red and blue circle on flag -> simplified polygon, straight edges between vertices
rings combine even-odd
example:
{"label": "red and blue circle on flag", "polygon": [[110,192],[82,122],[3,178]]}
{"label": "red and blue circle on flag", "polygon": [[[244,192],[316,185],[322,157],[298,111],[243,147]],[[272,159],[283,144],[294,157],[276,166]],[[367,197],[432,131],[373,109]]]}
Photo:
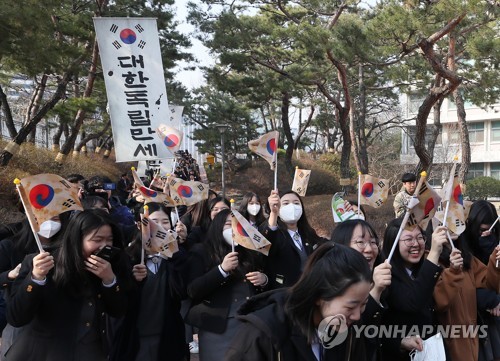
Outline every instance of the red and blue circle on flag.
{"label": "red and blue circle on flag", "polygon": [[238,223],[236,228],[237,228],[238,233],[243,236],[248,237],[250,236],[248,234],[242,226],[241,223]]}
{"label": "red and blue circle on flag", "polygon": [[54,189],[50,186],[46,184],[38,184],[31,189],[29,195],[29,200],[32,206],[37,209],[41,209],[49,205],[53,199],[55,194]]}
{"label": "red and blue circle on flag", "polygon": [[120,38],[124,44],[133,44],[136,40],[137,39],[136,35],[134,31],[128,28],[124,29],[120,32]]}
{"label": "red and blue circle on flag", "polygon": [[149,197],[151,197],[153,198],[157,196],[157,192],[151,189],[147,188],[143,186],[141,186],[140,189],[141,193]]}
{"label": "red and blue circle on flag", "polygon": [[456,202],[462,205],[463,205],[463,196],[461,190],[460,185],[458,185],[454,188],[453,193],[453,197]]}
{"label": "red and blue circle on flag", "polygon": [[179,143],[179,139],[177,135],[173,134],[170,134],[166,135],[163,142],[164,142],[165,146],[169,147],[170,148],[177,146]]}
{"label": "red and blue circle on flag", "polygon": [[368,183],[363,184],[361,191],[361,193],[364,197],[369,198],[373,195],[374,191],[374,188],[373,183],[370,182]]}
{"label": "red and blue circle on flag", "polygon": [[189,198],[193,195],[193,191],[191,187],[184,185],[180,185],[177,190],[178,194],[182,197],[185,198]]}
{"label": "red and blue circle on flag", "polygon": [[272,156],[276,151],[276,140],[277,139],[273,138],[269,140],[266,145],[267,150]]}

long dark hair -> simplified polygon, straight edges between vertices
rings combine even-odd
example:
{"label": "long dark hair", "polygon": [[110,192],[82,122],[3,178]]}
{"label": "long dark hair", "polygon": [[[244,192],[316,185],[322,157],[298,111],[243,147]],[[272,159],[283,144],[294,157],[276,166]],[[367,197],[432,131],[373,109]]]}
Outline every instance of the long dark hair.
{"label": "long dark hair", "polygon": [[285,306],[285,311],[295,326],[299,327],[310,343],[317,337],[316,328],[314,324],[314,315],[317,309],[317,300],[323,300],[328,301],[342,295],[350,286],[363,281],[371,283],[372,277],[368,264],[361,253],[349,247],[331,242],[327,242],[316,249],[308,259],[301,277],[289,291],[289,296]]}
{"label": "long dark hair", "polygon": [[[303,201],[301,196],[295,192],[290,190],[280,195],[280,198],[288,194],[293,194],[297,196],[299,200],[302,207],[302,214],[300,218],[297,223],[297,227],[300,235],[306,240],[312,244],[317,243],[322,241],[322,239],[310,225],[308,221]],[[288,226],[282,221],[278,217],[278,225],[281,230],[286,231]]]}
{"label": "long dark hair", "polygon": [[[231,212],[229,209],[224,209],[217,214],[212,221],[207,234],[207,239],[204,243],[207,248],[207,252],[211,262],[210,267],[212,267],[221,264],[224,258],[231,250],[231,246],[224,240],[223,231],[227,218]],[[236,249],[238,253],[238,268],[231,273],[238,278],[243,276],[250,271],[257,271],[262,267],[261,262],[261,257],[258,252],[249,250],[241,246]]]}
{"label": "long dark hair", "polygon": [[255,217],[256,223],[257,227],[258,226],[264,222],[265,220],[262,203],[260,198],[256,193],[252,192],[247,192],[243,197],[239,207],[238,212],[244,216],[248,221],[251,215],[250,215],[247,210],[247,206],[254,196],[255,197],[261,206],[260,210],[259,211]]}
{"label": "long dark hair", "polygon": [[379,239],[375,230],[369,223],[364,220],[357,219],[355,220],[349,220],[342,222],[336,226],[331,235],[331,241],[350,247],[354,230],[359,224],[362,228],[363,238],[367,232],[371,237],[376,239],[378,246],[378,254],[376,258],[374,263],[374,267],[382,263],[384,259],[383,260],[382,252],[380,248],[380,244]]}
{"label": "long dark hair", "polygon": [[[480,259],[484,262],[485,260],[481,259],[484,253],[479,244],[481,235],[480,234],[481,224],[490,225],[490,226],[495,222],[498,217],[496,209],[490,202],[484,200],[480,200],[472,203],[466,223],[466,228],[464,232],[464,238],[473,255]],[[497,244],[500,233],[500,222],[497,222],[492,230],[492,234],[496,237]],[[486,263],[488,262],[486,258]]]}
{"label": "long dark hair", "polygon": [[[400,228],[404,217],[401,217],[394,219],[388,224],[384,234],[383,249],[384,257],[387,258],[395,241]],[[399,246],[396,244],[395,250],[393,256],[391,260],[392,268],[392,273],[397,274],[406,282],[410,282],[412,281],[410,277],[406,271],[406,267],[403,259],[399,250]],[[416,265],[413,270],[414,274],[416,275],[424,261],[425,256],[424,254]],[[423,236],[425,236],[424,231],[418,226]]]}
{"label": "long dark hair", "polygon": [[[85,288],[89,281],[91,274],[85,270],[82,245],[84,237],[95,232],[103,226],[107,225],[111,227],[114,247],[123,248],[122,241],[123,236],[120,228],[113,222],[108,213],[101,210],[85,210],[76,214],[71,218],[67,228],[62,237],[60,247],[55,253],[54,282],[60,288],[67,288],[79,296]],[[115,268],[115,263],[113,263],[113,270],[118,277],[121,270]]]}

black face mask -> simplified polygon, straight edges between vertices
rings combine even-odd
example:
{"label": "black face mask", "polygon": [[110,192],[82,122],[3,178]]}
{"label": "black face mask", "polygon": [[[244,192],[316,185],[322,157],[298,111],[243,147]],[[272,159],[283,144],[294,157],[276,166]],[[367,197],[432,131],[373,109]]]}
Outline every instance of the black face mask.
{"label": "black face mask", "polygon": [[482,254],[482,256],[488,258],[498,244],[498,240],[495,234],[490,234],[489,236],[479,237],[478,241],[479,243],[479,248]]}

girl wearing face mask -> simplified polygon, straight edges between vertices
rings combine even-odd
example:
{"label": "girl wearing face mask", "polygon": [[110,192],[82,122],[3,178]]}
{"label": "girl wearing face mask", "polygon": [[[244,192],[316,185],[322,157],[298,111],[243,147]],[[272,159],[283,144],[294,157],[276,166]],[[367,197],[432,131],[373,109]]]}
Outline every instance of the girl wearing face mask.
{"label": "girl wearing face mask", "polygon": [[236,245],[232,253],[232,233],[230,209],[223,209],[215,216],[210,226],[206,240],[192,247],[189,252],[187,286],[187,292],[192,302],[192,306],[186,317],[186,323],[190,324],[199,328],[199,353],[201,361],[219,361],[223,359],[226,350],[240,323],[235,317],[238,307],[249,298],[261,290],[267,283],[267,276],[261,272],[261,254]]}
{"label": "girl wearing face mask", "polygon": [[260,228],[261,232],[272,244],[269,255],[266,259],[266,273],[269,277],[269,288],[275,288],[292,286],[299,278],[301,274],[307,258],[317,246],[328,240],[318,236],[315,231],[309,224],[305,212],[302,201],[299,195],[291,190],[285,193],[280,197],[277,191],[272,191],[268,199],[270,211],[270,215],[267,221],[262,224]]}
{"label": "girl wearing face mask", "polygon": [[238,210],[254,227],[258,228],[265,220],[264,212],[261,206],[261,202],[260,198],[256,193],[252,192],[247,192],[243,197]]}
{"label": "girl wearing face mask", "polygon": [[[121,248],[121,232],[105,212],[86,210],[73,215],[61,239],[61,246],[52,252],[45,252],[27,256],[23,262],[18,276],[14,282],[7,310],[9,322],[15,326],[25,326],[24,330],[7,352],[6,360],[35,361],[40,359],[57,361],[78,360],[107,360],[108,346],[102,336],[106,334],[106,315],[120,317],[125,313],[127,302],[127,295],[132,285],[132,281],[126,255]],[[111,263],[95,255],[103,246],[112,246],[120,248],[115,258],[111,259]]]}
{"label": "girl wearing face mask", "polygon": [[[126,315],[117,333],[119,337],[114,344],[111,360],[122,361],[149,360],[154,361],[167,359],[174,361],[184,361],[189,353],[185,338],[184,322],[180,314],[181,300],[185,295],[185,291],[182,281],[182,269],[187,258],[187,252],[183,249],[183,244],[179,242],[179,251],[175,253],[172,258],[164,259],[158,254],[146,250],[145,264],[141,263],[142,242],[141,233],[139,230],[135,242],[126,249],[134,265],[132,271],[137,284],[137,291],[132,295]],[[170,215],[170,209],[159,203],[151,202],[147,204],[149,211],[148,219],[163,227],[166,231],[174,229],[178,234],[180,239],[186,239],[186,228],[180,221],[173,227]]]}
{"label": "girl wearing face mask", "polygon": [[[445,338],[445,343],[449,351],[451,359],[486,360],[492,359],[495,348],[500,347],[500,341],[498,337],[498,327],[495,321],[495,317],[500,315],[500,297],[498,297],[500,276],[500,268],[496,268],[496,262],[500,257],[500,248],[498,244],[497,228],[493,228],[491,232],[487,232],[497,217],[496,209],[491,204],[485,201],[477,201],[472,206],[466,224],[466,229],[454,242],[457,249],[452,251],[448,243],[441,254],[440,263],[445,270],[436,285],[434,295],[439,323],[443,325],[450,325],[455,324],[475,326],[479,323],[488,325],[488,334],[491,338],[487,341],[476,337],[456,335],[452,338]],[[450,256],[457,252],[461,255],[459,264]],[[472,253],[469,247],[475,250]]]}
{"label": "girl wearing face mask", "polygon": [[[384,360],[410,360],[409,352],[415,349],[422,351],[423,347],[422,337],[428,338],[434,334],[423,333],[424,325],[437,326],[436,315],[434,311],[435,303],[433,299],[434,288],[443,270],[440,265],[439,258],[447,239],[444,227],[438,227],[428,240],[418,226],[411,231],[406,229],[402,231],[391,262],[392,277],[390,286],[386,290],[386,300],[389,311],[384,313],[382,323],[387,326],[394,325],[401,329],[405,328],[407,333],[400,337],[382,338],[382,355]],[[388,255],[394,243],[402,222],[402,217],[389,222],[384,235],[383,252]],[[453,253],[453,262],[458,264],[460,260],[460,253]],[[432,243],[427,257],[424,256],[426,242]],[[418,328],[418,335],[408,333],[413,329]]]}
{"label": "girl wearing face mask", "polygon": [[[31,228],[28,221],[24,220],[20,230],[12,236],[0,242],[0,285],[8,296],[10,292],[10,287],[18,275],[22,262],[26,255],[38,252],[38,248]],[[48,251],[52,251],[58,247],[61,236],[64,232],[69,220],[71,212],[65,212],[46,221],[40,224],[38,235],[43,247]],[[11,325],[7,324],[2,333],[2,341],[0,349],[0,360],[5,360],[5,354],[22,329]]]}
{"label": "girl wearing face mask", "polygon": [[[264,293],[254,297],[241,307],[239,317],[243,325],[235,336],[225,357],[224,361],[272,361],[276,360],[289,361],[331,360],[367,360],[364,345],[356,335],[351,326],[359,321],[366,305],[371,285],[371,272],[366,261],[359,252],[345,246],[329,242],[316,249],[307,262],[303,274],[293,287]],[[322,347],[329,339],[325,325],[335,323],[328,320],[342,320],[341,330],[347,330],[341,342],[333,347]],[[318,335],[323,334],[322,340]]]}

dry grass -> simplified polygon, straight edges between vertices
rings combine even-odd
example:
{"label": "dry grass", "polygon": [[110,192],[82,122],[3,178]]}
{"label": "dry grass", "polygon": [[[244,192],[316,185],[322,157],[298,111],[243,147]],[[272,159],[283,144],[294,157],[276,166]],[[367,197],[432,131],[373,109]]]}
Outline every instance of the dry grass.
{"label": "dry grass", "polygon": [[[0,224],[17,221],[23,217],[17,208],[18,198],[17,193],[13,184],[14,179],[42,173],[52,173],[64,176],[74,173],[80,174],[87,178],[96,175],[102,175],[110,177],[113,180],[117,180],[122,172],[130,169],[131,163],[115,163],[113,153],[109,159],[104,159],[102,154],[96,154],[80,155],[76,157],[68,157],[66,162],[62,165],[58,165],[54,160],[56,155],[55,153],[46,149],[36,147],[31,144],[23,144],[19,153],[13,157],[7,167],[0,168],[0,199],[2,200],[0,204]],[[0,140],[0,146],[2,149],[7,145],[5,141]]]}

